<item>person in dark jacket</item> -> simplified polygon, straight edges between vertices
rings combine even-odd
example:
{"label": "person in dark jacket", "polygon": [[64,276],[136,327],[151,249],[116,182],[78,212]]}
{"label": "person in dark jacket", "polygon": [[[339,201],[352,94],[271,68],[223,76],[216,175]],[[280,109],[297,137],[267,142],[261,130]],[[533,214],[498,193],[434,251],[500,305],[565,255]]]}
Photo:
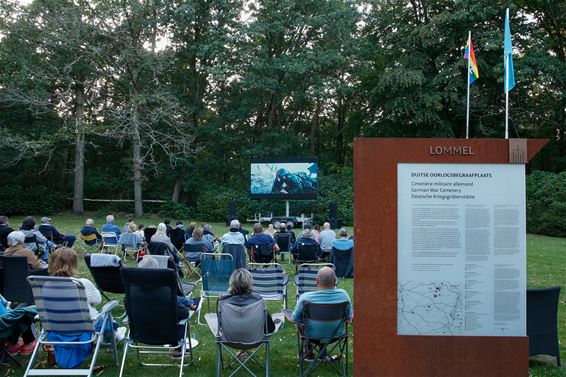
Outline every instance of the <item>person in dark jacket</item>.
{"label": "person in dark jacket", "polygon": [[3,254],[4,250],[8,247],[7,242],[7,238],[8,234],[14,231],[9,225],[9,220],[7,216],[0,216],[0,255]]}
{"label": "person in dark jacket", "polygon": [[60,245],[66,242],[67,246],[71,248],[76,240],[76,236],[72,234],[66,235],[59,232],[54,226],[50,224],[51,218],[47,217],[41,217],[41,223],[38,229],[47,239],[49,239],[56,244]]}
{"label": "person in dark jacket", "polygon": [[[98,243],[102,242],[102,237],[98,232],[95,226],[94,227],[94,223],[93,219],[87,219],[85,223],[85,225],[81,230],[80,232],[83,237],[85,244],[90,245],[94,245]],[[92,238],[93,234],[96,238]]]}

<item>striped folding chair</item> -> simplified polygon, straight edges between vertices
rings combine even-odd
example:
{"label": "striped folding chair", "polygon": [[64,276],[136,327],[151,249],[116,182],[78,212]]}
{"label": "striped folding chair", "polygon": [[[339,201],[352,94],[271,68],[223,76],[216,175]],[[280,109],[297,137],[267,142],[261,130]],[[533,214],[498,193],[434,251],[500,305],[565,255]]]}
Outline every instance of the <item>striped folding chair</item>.
{"label": "striped folding chair", "polygon": [[[113,324],[111,310],[118,305],[118,301],[110,301],[103,308],[99,316],[101,323],[100,330],[96,331],[94,322],[91,318],[88,303],[84,286],[80,280],[68,277],[29,276],[27,280],[32,289],[38,313],[42,328],[25,372],[24,377],[31,376],[47,375],[51,376],[58,375],[92,376],[99,350],[102,345],[112,347],[116,367],[118,365],[116,344],[114,334],[110,336],[110,343],[103,343],[104,331],[108,323]],[[57,346],[74,345],[89,345],[94,346],[93,356],[88,368],[78,369],[41,369],[35,367],[38,354],[42,346],[49,345]],[[52,333],[67,335],[81,333],[90,333],[90,339],[83,341],[49,341],[48,336]]]}
{"label": "striped folding chair", "polygon": [[[297,289],[296,298],[298,299],[303,293],[316,290],[316,276],[320,268],[325,267],[331,267],[334,271],[335,267],[332,263],[304,263],[299,266],[297,275],[295,275],[294,279],[294,283]],[[338,279],[336,283],[338,285]]]}
{"label": "striped folding chair", "polygon": [[253,278],[253,291],[261,296],[266,301],[282,301],[283,310],[287,308],[287,286],[289,279],[288,275],[284,275],[283,269],[279,263],[248,263],[248,269]]}

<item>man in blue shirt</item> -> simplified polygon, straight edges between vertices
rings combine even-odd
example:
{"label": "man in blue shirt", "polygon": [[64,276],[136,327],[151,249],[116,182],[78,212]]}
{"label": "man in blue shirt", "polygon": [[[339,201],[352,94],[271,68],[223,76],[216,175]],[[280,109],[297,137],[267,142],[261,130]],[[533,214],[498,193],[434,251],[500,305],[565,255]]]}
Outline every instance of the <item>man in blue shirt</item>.
{"label": "man in blue shirt", "polygon": [[109,244],[117,244],[121,234],[121,230],[117,225],[113,224],[114,219],[114,215],[107,215],[106,218],[106,222],[107,223],[102,226],[102,232],[113,232],[115,233],[117,238],[115,242],[109,240],[105,241]]}
{"label": "man in blue shirt", "polygon": [[38,229],[46,238],[56,244],[61,244],[67,241],[67,247],[72,247],[76,239],[76,236],[72,234],[66,235],[59,232],[54,226],[50,224],[51,218],[47,217],[41,217],[41,223]]}
{"label": "man in blue shirt", "polygon": [[[248,246],[250,258],[255,262],[260,263],[269,263],[273,261],[275,253],[279,252],[279,247],[271,235],[265,234],[260,223],[256,223],[253,227],[254,234],[248,241]],[[262,253],[260,249],[262,245],[266,245],[264,249],[269,249],[270,254]]]}
{"label": "man in blue shirt", "polygon": [[[352,307],[350,298],[348,294],[345,290],[336,288],[336,277],[334,271],[329,267],[323,267],[318,271],[316,279],[317,289],[316,291],[307,292],[301,295],[298,300],[295,308],[291,316],[291,320],[295,323],[302,324],[306,324],[303,318],[303,308],[305,302],[321,304],[332,304],[348,302],[346,320],[352,320]],[[308,324],[308,337],[316,339],[323,339],[328,340],[334,337],[340,336],[344,334],[344,324],[341,322],[339,330],[335,333],[338,323],[332,322],[319,322],[311,321]]]}

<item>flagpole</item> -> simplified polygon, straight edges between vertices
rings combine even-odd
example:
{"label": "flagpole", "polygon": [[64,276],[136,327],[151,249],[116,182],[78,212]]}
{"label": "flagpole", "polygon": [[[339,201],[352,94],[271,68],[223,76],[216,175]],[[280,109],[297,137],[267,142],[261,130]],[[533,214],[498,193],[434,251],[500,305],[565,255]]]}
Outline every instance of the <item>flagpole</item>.
{"label": "flagpole", "polygon": [[[508,131],[509,103],[508,105],[509,97],[509,55],[505,53],[504,65],[505,63],[505,86],[504,84],[505,90],[505,126],[505,139],[509,139]],[[507,8],[506,13],[506,20],[509,20],[509,8]]]}
{"label": "flagpole", "polygon": [[508,132],[509,102],[509,88],[508,90],[509,82],[509,58],[507,55],[505,58],[505,67],[506,71],[505,76],[505,126],[505,139],[509,138]]}
{"label": "flagpole", "polygon": [[466,139],[470,138],[469,137],[470,107],[470,72],[471,46],[470,41],[471,43],[471,31],[469,31],[468,43],[468,47],[467,72],[467,103],[466,124]]}

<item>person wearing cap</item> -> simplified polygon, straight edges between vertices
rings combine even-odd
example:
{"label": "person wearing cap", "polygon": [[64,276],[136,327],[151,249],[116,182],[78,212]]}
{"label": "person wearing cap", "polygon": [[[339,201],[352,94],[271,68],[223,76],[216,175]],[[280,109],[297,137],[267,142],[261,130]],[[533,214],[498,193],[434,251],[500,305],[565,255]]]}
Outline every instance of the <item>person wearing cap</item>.
{"label": "person wearing cap", "polygon": [[56,244],[62,244],[66,242],[66,247],[72,247],[76,239],[76,236],[71,234],[67,235],[60,233],[54,226],[50,224],[51,218],[47,217],[41,217],[41,223],[38,229],[45,237],[49,239]]}

